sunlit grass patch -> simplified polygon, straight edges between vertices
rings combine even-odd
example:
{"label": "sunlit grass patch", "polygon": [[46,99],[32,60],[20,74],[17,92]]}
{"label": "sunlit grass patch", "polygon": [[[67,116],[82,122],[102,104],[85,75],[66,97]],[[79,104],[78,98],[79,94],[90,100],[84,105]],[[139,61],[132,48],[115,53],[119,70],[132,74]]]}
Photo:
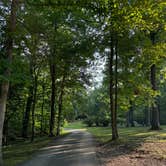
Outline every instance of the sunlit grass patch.
{"label": "sunlit grass patch", "polygon": [[68,123],[63,127],[66,129],[86,129],[86,125],[81,121],[74,121],[76,122]]}
{"label": "sunlit grass patch", "polygon": [[[124,128],[120,128],[118,129],[119,135],[119,141],[126,142],[134,141],[132,142],[140,141],[144,141],[148,142],[151,141],[166,142],[166,126],[161,126],[162,130],[156,131],[149,130],[149,127],[136,127]],[[103,143],[108,141],[111,140],[111,135],[112,135],[111,131],[111,127],[88,127],[80,121],[75,121],[77,122],[70,123],[65,126],[66,129],[86,129],[95,136],[98,141]]]}

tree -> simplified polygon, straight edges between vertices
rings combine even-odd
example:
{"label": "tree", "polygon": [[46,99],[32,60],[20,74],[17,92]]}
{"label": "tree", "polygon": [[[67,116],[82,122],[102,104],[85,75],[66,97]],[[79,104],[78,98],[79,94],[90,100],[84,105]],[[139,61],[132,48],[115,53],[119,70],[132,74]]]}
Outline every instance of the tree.
{"label": "tree", "polygon": [[53,61],[54,62],[50,62],[50,66],[51,82],[52,82],[51,89],[51,107],[50,122],[50,135],[51,137],[54,136],[55,119],[55,101],[56,91],[56,87],[55,83],[56,79],[55,77],[56,71],[55,62]]}
{"label": "tree", "polygon": [[63,107],[62,109],[63,104],[63,100],[64,90],[65,84],[64,86],[65,82],[65,76],[66,78],[65,72],[62,78],[61,86],[60,93],[58,101],[58,114],[57,125],[57,129],[56,136],[59,136],[60,135],[60,131],[62,118],[62,111]]}
{"label": "tree", "polygon": [[[5,58],[7,62],[8,60],[9,66],[12,62],[13,54],[13,47],[14,37],[13,37],[16,27],[16,13],[18,5],[18,0],[12,0],[11,5],[11,10],[10,17],[8,23],[8,31],[6,35],[5,49],[5,53],[4,58]],[[3,127],[5,115],[6,108],[7,96],[8,96],[9,84],[10,74],[11,72],[9,67],[7,67],[4,71],[4,77],[6,77],[6,80],[4,80],[1,82],[0,97],[0,166],[2,163],[2,143]]]}

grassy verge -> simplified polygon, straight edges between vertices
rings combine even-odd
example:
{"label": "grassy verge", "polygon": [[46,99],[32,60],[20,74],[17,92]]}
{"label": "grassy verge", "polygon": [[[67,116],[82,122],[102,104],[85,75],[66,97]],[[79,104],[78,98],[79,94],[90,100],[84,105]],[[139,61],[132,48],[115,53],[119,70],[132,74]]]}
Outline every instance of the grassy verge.
{"label": "grassy verge", "polygon": [[[46,137],[42,137],[40,138],[36,138],[34,142],[33,143],[29,142],[31,141],[19,142],[15,144],[4,147],[3,150],[4,165],[7,166],[16,166],[16,165],[25,161],[31,158],[33,154],[43,147],[47,146],[49,142],[50,142],[56,139],[54,138]],[[65,131],[64,131],[63,130],[62,136],[63,136],[69,133]]]}
{"label": "grassy verge", "polygon": [[[36,152],[41,148],[45,146],[55,138],[41,137],[43,138],[37,138],[32,144],[28,141],[22,142],[9,146],[3,148],[4,154],[4,160],[5,166],[14,166],[32,157],[32,154]],[[126,128],[121,128],[119,129],[119,133],[120,139],[118,140],[118,144],[120,143],[130,144],[134,144],[138,142],[165,142],[166,144],[166,126],[162,126],[162,130],[158,131],[149,131],[149,128],[142,127]],[[100,143],[105,143],[111,140],[111,128],[109,127],[86,127],[86,125],[79,121],[76,122],[67,124],[64,129],[83,129],[88,131],[93,134]],[[64,135],[68,133],[64,130],[62,135]]]}
{"label": "grassy verge", "polygon": [[12,145],[5,147],[3,149],[4,165],[7,166],[14,166],[32,157],[32,154],[42,147],[47,145],[51,140],[51,138],[45,137],[43,138],[39,138],[37,139],[32,143],[29,141],[22,142]]}
{"label": "grassy verge", "polygon": [[[166,142],[166,126],[162,126],[162,130],[158,131],[154,131],[148,130],[150,129],[146,127],[142,127],[126,128],[119,128],[119,141],[122,142],[131,142],[142,141],[146,142],[150,141],[150,142],[154,141],[161,142]],[[93,134],[97,139],[99,141],[104,143],[105,142],[109,141],[111,138],[111,131],[110,127],[93,127],[91,128],[87,128],[87,130]]]}
{"label": "grassy verge", "polygon": [[[120,128],[119,131],[119,139],[116,141],[112,142],[112,140],[110,143],[111,135],[111,129],[107,127],[108,128],[100,128],[102,127],[96,128],[98,127],[88,128],[87,130],[92,133],[101,144],[104,144],[108,142],[111,147],[113,147],[116,149],[121,146],[122,147],[125,149],[127,149],[130,151],[138,151],[149,154],[154,157],[151,158],[153,158],[166,159],[165,149],[166,143],[166,126],[162,126],[163,129],[158,131],[152,131],[148,129],[150,128],[144,127],[124,128]],[[108,148],[110,147],[109,145]]]}
{"label": "grassy verge", "polygon": [[77,121],[70,123],[66,124],[64,128],[67,129],[86,129],[86,125],[83,123],[81,122],[83,121]]}
{"label": "grassy verge", "polygon": [[[152,131],[147,127],[142,127],[124,128],[120,128],[118,129],[119,135],[119,141],[125,142],[132,141],[151,141],[166,142],[166,126],[162,126],[162,130],[156,131]],[[70,129],[85,129],[94,135],[98,141],[102,143],[106,143],[106,142],[110,141],[111,137],[111,128],[109,127],[88,127],[80,121],[75,121],[77,122],[70,123],[66,126],[65,127],[65,128]]]}
{"label": "grassy verge", "polygon": [[113,145],[110,147],[116,147],[121,146],[128,149],[129,150],[142,149],[142,151],[147,151],[154,156],[157,157],[166,159],[165,151],[166,139],[166,126],[162,126],[162,130],[156,131],[152,131],[147,127],[142,127],[124,128],[120,128],[118,129],[119,135],[119,139],[115,142],[110,141],[111,139],[111,128],[109,127],[87,127],[81,122],[73,122],[75,123],[68,124],[67,128],[78,129],[85,129],[91,133],[92,133],[92,135],[96,137],[97,141],[102,144],[106,144],[107,143]]}

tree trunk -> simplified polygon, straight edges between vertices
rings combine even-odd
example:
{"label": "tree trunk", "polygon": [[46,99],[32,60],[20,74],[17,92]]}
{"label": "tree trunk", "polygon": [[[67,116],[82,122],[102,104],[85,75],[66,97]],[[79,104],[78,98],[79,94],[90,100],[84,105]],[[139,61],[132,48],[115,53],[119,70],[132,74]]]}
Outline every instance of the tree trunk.
{"label": "tree trunk", "polygon": [[3,128],[5,115],[6,107],[7,97],[9,85],[8,81],[7,83],[3,83],[1,86],[1,90],[0,101],[0,165],[3,165],[2,154],[2,146],[3,132]]}
{"label": "tree trunk", "polygon": [[[158,130],[160,129],[159,116],[159,112],[157,104],[158,104],[157,101],[156,97],[154,100],[155,100],[154,104],[152,105],[151,112],[151,130]],[[156,79],[156,66],[154,63],[151,67],[151,80],[152,88],[155,92],[157,90]]]}
{"label": "tree trunk", "polygon": [[112,140],[116,140],[118,137],[117,129],[116,118],[115,104],[114,99],[114,85],[113,81],[114,83],[113,71],[113,67],[114,51],[114,46],[113,37],[111,37],[111,51],[109,61],[110,81],[110,103],[111,115],[111,119],[112,135]]}
{"label": "tree trunk", "polygon": [[52,84],[51,89],[51,108],[50,123],[50,134],[49,134],[51,137],[54,136],[55,119],[55,97],[56,93],[55,80],[56,82],[55,73],[56,75],[55,71],[56,73],[55,68],[55,64],[52,62],[50,62],[50,71]]}
{"label": "tree trunk", "polygon": [[[12,63],[12,59],[13,55],[12,50],[13,52],[13,40],[14,42],[13,35],[14,31],[15,33],[16,25],[16,12],[17,8],[18,0],[12,0],[11,7],[11,12],[8,25],[8,32],[6,41],[5,46],[5,48],[6,52],[5,57],[9,64]],[[2,165],[2,146],[3,128],[5,115],[7,99],[9,87],[9,81],[6,80],[2,82],[0,86],[0,165]],[[11,77],[10,76],[10,68],[7,67],[4,72],[4,76],[7,78]]]}
{"label": "tree trunk", "polygon": [[23,138],[27,138],[28,136],[28,130],[30,115],[31,109],[33,101],[33,87],[32,84],[29,88],[29,92],[27,100],[26,109],[24,113],[23,120],[22,132],[22,136]]}
{"label": "tree trunk", "polygon": [[3,131],[3,144],[7,146],[8,144],[8,128],[9,118],[7,118],[5,117]]}
{"label": "tree trunk", "polygon": [[[154,100],[154,104],[152,105],[151,112],[151,130],[159,130],[160,128],[159,117],[159,113],[158,106],[157,97],[155,97]],[[151,80],[152,90],[156,91],[157,89],[156,73],[156,65],[154,64],[152,65],[150,71],[151,69],[150,75],[151,73]],[[151,32],[150,35],[151,40],[153,45],[155,45],[155,38],[156,34],[155,32]]]}
{"label": "tree trunk", "polygon": [[144,119],[145,126],[148,126],[146,127],[150,126],[150,109],[147,107],[145,107],[144,113],[145,111],[144,115],[145,113],[145,121]]}
{"label": "tree trunk", "polygon": [[117,121],[117,117],[118,105],[118,42],[116,38],[115,47],[115,122],[114,123],[115,127],[114,125],[115,129],[115,139],[119,138],[118,137]]}
{"label": "tree trunk", "polygon": [[58,116],[57,129],[56,136],[59,136],[60,134],[61,123],[62,109],[62,96],[59,98],[61,98],[58,105]]}
{"label": "tree trunk", "polygon": [[127,111],[126,116],[126,127],[130,127],[130,120],[129,111]]}
{"label": "tree trunk", "polygon": [[33,98],[32,113],[32,129],[31,142],[33,142],[35,134],[35,109],[37,98],[37,93],[38,81],[37,83],[38,79],[37,81],[37,76],[35,76],[34,81],[34,89]]}
{"label": "tree trunk", "polygon": [[157,103],[159,116],[159,123],[161,119],[161,110],[160,105],[161,107],[160,102],[160,97],[157,98]]}
{"label": "tree trunk", "polygon": [[33,71],[32,67],[33,69],[31,62],[30,64],[30,71],[31,81],[31,85],[29,86],[28,99],[27,97],[26,109],[24,113],[23,119],[22,132],[22,137],[24,138],[28,138],[28,131],[30,116],[30,114],[33,102],[33,96],[34,88],[32,84],[33,84],[32,81],[33,83],[32,79],[33,81]]}
{"label": "tree trunk", "polygon": [[130,106],[129,115],[129,119],[131,127],[135,127],[134,120],[134,113],[133,104],[131,100],[130,102]]}
{"label": "tree trunk", "polygon": [[59,96],[58,111],[58,116],[57,131],[56,136],[59,136],[60,134],[61,123],[62,111],[63,100],[64,90],[65,76],[64,74],[62,81],[61,88],[60,96]]}
{"label": "tree trunk", "polygon": [[44,116],[43,118],[44,114],[44,110],[45,98],[44,100],[45,94],[45,85],[42,85],[42,100],[41,111],[41,115],[40,128],[40,135],[42,135],[43,131],[43,120]]}

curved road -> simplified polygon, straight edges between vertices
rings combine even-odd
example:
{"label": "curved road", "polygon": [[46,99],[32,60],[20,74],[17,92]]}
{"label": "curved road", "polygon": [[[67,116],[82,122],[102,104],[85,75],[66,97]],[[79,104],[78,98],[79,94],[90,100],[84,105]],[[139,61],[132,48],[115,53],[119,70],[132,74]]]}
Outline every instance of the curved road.
{"label": "curved road", "polygon": [[94,141],[90,133],[80,130],[73,130],[72,133],[66,136],[65,137],[52,142],[46,147],[40,150],[38,154],[34,156],[31,160],[19,166],[99,166],[99,163],[96,157],[95,146]]}

